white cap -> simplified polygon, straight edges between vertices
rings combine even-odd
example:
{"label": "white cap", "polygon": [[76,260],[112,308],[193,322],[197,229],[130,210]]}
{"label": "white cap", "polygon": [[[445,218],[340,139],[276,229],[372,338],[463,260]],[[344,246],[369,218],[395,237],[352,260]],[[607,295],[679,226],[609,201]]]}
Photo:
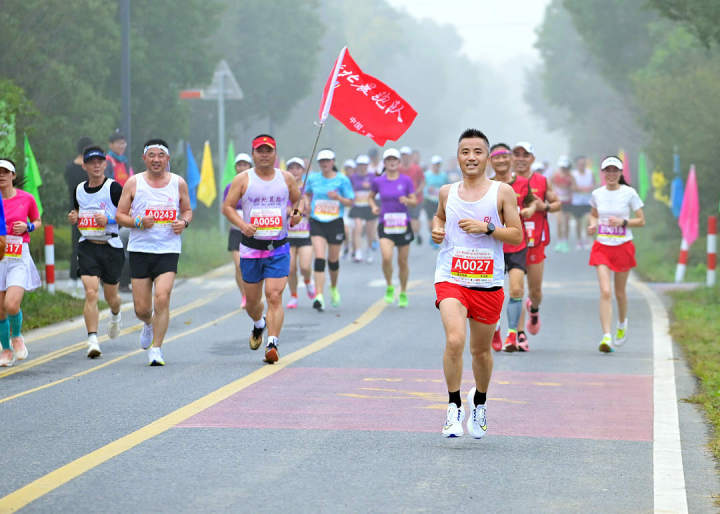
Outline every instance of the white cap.
{"label": "white cap", "polygon": [[513,149],[520,147],[522,147],[526,152],[534,155],[535,154],[534,147],[531,142],[521,141],[523,142],[519,142],[514,145]]}
{"label": "white cap", "polygon": [[288,167],[293,164],[296,164],[300,166],[304,169],[305,168],[305,164],[304,160],[298,157],[293,157],[286,162],[286,167]]}
{"label": "white cap", "polygon": [[406,155],[406,154],[408,155],[412,153],[412,149],[408,146],[404,146],[400,148],[400,154]]}
{"label": "white cap", "polygon": [[568,168],[571,166],[571,162],[569,158],[568,157],[563,155],[559,157],[557,164],[558,167],[563,168]]}
{"label": "white cap", "polygon": [[348,159],[344,162],[343,167],[350,167],[354,168],[356,167],[356,163],[355,161],[351,159]]}
{"label": "white cap", "polygon": [[387,148],[383,153],[383,160],[392,157],[399,159],[400,159],[401,155],[399,151],[397,149],[393,148]]}
{"label": "white cap", "polygon": [[250,156],[248,154],[244,153],[238,153],[235,158],[235,165],[239,162],[246,162],[250,164],[252,164],[252,160]]}
{"label": "white cap", "polygon": [[544,165],[540,162],[535,161],[531,166],[531,171],[534,172],[542,171],[545,169]]}
{"label": "white cap", "polygon": [[14,165],[9,161],[1,158],[0,163],[0,168],[3,168],[8,170],[14,174],[16,174],[16,170]]}
{"label": "white cap", "polygon": [[328,149],[323,149],[325,150],[320,150],[317,155],[317,161],[324,160],[328,159],[329,160],[335,159],[335,154],[332,150]]}
{"label": "white cap", "polygon": [[443,162],[443,160],[441,156],[436,154],[431,157],[431,164],[439,164]]}
{"label": "white cap", "polygon": [[355,161],[358,165],[366,164],[370,164],[370,160],[368,156],[364,154],[359,154],[361,155],[358,155]]}
{"label": "white cap", "polygon": [[623,165],[622,161],[618,158],[614,156],[610,156],[605,158],[600,165],[600,169],[603,170],[610,166],[614,166],[623,171]]}

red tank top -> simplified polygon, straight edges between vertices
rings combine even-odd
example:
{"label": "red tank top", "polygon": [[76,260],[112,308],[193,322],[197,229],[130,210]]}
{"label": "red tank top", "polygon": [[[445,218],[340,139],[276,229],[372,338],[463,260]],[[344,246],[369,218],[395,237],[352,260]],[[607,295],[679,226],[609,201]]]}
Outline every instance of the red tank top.
{"label": "red tank top", "polygon": [[[547,211],[538,211],[529,219],[524,221],[527,242],[527,246],[532,247],[541,245],[545,246],[550,243],[549,225],[547,219]],[[529,179],[530,184],[530,188],[534,196],[542,202],[545,202],[547,190],[547,178],[537,173],[532,173]]]}
{"label": "red tank top", "polygon": [[[515,180],[509,184],[515,192],[518,207],[518,211],[524,207],[523,201],[530,191],[530,187],[528,183],[528,180],[520,176],[515,176]],[[525,234],[523,240],[519,245],[515,245],[504,243],[503,250],[506,253],[511,253],[520,251],[527,247]]]}

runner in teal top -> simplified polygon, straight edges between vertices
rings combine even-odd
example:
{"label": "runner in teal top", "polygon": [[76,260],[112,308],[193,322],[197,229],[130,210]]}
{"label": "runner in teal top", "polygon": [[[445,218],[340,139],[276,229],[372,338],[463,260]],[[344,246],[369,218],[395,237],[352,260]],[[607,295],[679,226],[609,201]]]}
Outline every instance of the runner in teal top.
{"label": "runner in teal top", "polygon": [[352,207],[355,196],[350,179],[346,176],[337,172],[334,152],[329,149],[319,151],[317,159],[321,172],[310,173],[305,190],[306,194],[311,195],[310,234],[315,257],[314,264],[314,275],[317,294],[312,306],[320,312],[324,310],[324,298],[325,264],[327,259],[330,277],[331,304],[335,307],[340,306],[340,296],[337,286],[339,271],[339,260],[341,247],[345,237],[343,217],[345,208]]}

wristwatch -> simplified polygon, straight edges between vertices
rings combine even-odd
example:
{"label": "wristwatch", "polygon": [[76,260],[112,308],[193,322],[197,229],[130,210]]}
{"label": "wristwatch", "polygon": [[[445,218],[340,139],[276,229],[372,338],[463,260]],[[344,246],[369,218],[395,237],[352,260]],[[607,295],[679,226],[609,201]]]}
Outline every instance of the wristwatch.
{"label": "wristwatch", "polygon": [[489,222],[487,224],[487,231],[484,233],[489,236],[494,232],[496,227],[495,227],[493,223]]}
{"label": "wristwatch", "polygon": [[185,228],[187,228],[189,226],[189,222],[185,219],[184,218],[180,218],[184,223],[185,224]]}
{"label": "wristwatch", "polygon": [[624,219],[622,225],[624,228],[627,227],[629,221],[628,219]]}

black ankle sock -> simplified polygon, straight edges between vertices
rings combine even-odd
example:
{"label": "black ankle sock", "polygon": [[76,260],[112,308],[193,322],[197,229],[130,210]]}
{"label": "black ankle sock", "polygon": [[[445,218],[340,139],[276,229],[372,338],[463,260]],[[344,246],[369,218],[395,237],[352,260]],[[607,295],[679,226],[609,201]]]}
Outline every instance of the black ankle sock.
{"label": "black ankle sock", "polygon": [[92,335],[97,335],[97,332],[88,332],[88,337]]}
{"label": "black ankle sock", "polygon": [[449,392],[449,403],[455,403],[458,408],[461,406],[461,397],[459,389],[458,391],[453,392]]}
{"label": "black ankle sock", "polygon": [[475,406],[480,405],[484,405],[486,402],[486,397],[487,393],[485,392],[480,392],[476,389],[475,393],[474,394],[474,402]]}
{"label": "black ankle sock", "polygon": [[535,313],[539,312],[539,308],[531,307],[530,310],[531,313]]}

